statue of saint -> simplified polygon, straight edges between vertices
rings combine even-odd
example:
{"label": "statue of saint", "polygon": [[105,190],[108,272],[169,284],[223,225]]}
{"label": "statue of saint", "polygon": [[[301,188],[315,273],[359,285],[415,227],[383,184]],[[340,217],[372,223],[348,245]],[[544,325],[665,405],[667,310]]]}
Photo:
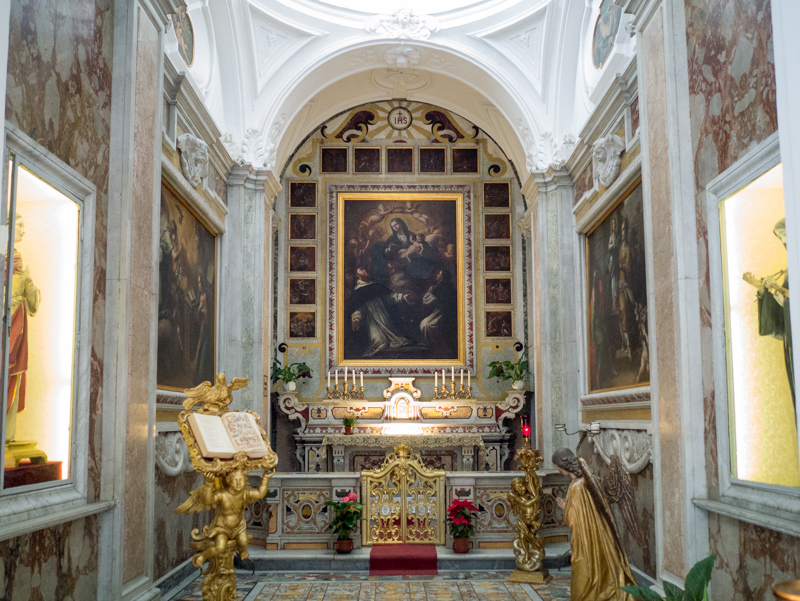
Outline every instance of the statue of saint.
{"label": "statue of saint", "polygon": [[564,512],[564,518],[571,531],[572,567],[570,588],[572,601],[633,601],[633,597],[621,590],[620,587],[635,584],[630,569],[627,556],[621,544],[613,515],[603,492],[591,473],[585,460],[576,458],[570,449],[562,448],[553,453],[552,461],[561,473],[571,478],[566,499],[557,498],[557,504]]}
{"label": "statue of saint", "polygon": [[21,253],[17,247],[25,233],[25,224],[21,215],[17,213],[15,221],[15,248],[13,260],[11,314],[11,323],[9,341],[9,360],[7,402],[6,442],[15,441],[17,413],[25,408],[26,372],[28,368],[28,338],[27,317],[35,315],[40,305],[41,295],[31,276],[29,266],[25,265]]}

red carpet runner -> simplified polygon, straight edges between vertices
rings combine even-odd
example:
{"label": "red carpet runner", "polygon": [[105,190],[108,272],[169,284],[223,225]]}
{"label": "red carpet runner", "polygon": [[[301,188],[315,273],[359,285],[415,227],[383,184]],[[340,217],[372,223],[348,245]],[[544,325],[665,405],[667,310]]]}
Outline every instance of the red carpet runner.
{"label": "red carpet runner", "polygon": [[436,549],[434,545],[421,545],[395,544],[393,545],[373,545],[370,552],[370,576],[399,575],[438,575]]}

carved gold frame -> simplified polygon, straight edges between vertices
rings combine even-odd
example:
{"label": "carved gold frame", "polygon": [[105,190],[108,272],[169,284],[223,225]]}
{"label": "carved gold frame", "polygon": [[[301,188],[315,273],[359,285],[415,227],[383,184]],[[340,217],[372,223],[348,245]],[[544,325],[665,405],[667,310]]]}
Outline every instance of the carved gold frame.
{"label": "carved gold frame", "polygon": [[[435,367],[466,367],[466,337],[464,284],[465,276],[464,229],[464,204],[463,193],[451,192],[339,192],[337,196],[336,283],[336,331],[336,362],[338,366],[381,367],[397,366],[406,367],[426,366]],[[433,201],[455,201],[457,274],[454,284],[458,292],[458,334],[459,346],[457,359],[417,359],[405,360],[383,359],[345,359],[343,346],[345,321],[344,316],[344,206],[348,201],[361,201],[404,202],[423,203]]]}

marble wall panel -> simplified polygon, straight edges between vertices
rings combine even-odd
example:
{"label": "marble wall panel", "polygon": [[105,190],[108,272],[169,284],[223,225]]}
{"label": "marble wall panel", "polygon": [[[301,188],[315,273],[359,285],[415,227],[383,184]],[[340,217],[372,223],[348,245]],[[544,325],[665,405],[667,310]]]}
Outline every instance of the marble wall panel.
{"label": "marble wall panel", "polygon": [[59,601],[91,599],[97,599],[98,542],[96,534],[99,528],[97,516],[94,516],[42,530],[0,543],[0,591],[4,591],[4,601],[27,601],[37,599]]}
{"label": "marble wall panel", "polygon": [[210,522],[211,512],[204,512],[189,515],[185,514],[177,515],[173,511],[189,497],[190,492],[203,484],[203,479],[194,472],[182,473],[174,477],[166,476],[158,467],[155,472],[154,517],[154,536],[155,550],[153,579],[157,581],[192,556],[193,550],[189,547],[192,529],[202,529],[202,526]]}
{"label": "marble wall panel", "polygon": [[[656,579],[656,552],[654,486],[653,468],[651,464],[638,474],[629,475],[630,481],[635,497],[635,511],[630,514],[628,520],[635,519],[635,525],[626,520],[618,503],[610,503],[615,518],[621,541],[631,564],[652,578]],[[585,439],[578,449],[578,455],[586,460],[593,474],[602,484],[610,469],[595,451],[593,443]],[[635,527],[641,535],[638,543],[632,532]]]}

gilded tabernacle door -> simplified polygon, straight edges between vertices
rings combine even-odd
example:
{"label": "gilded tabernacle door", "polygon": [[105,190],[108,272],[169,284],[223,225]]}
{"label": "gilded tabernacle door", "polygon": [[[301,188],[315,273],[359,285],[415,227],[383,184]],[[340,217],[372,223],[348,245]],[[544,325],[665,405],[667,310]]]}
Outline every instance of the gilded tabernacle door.
{"label": "gilded tabernacle door", "polygon": [[402,444],[388,455],[379,469],[361,472],[365,524],[362,530],[362,545],[407,543],[412,544],[445,544],[444,506],[445,470],[432,470],[424,468],[419,455],[411,455],[411,448]]}

